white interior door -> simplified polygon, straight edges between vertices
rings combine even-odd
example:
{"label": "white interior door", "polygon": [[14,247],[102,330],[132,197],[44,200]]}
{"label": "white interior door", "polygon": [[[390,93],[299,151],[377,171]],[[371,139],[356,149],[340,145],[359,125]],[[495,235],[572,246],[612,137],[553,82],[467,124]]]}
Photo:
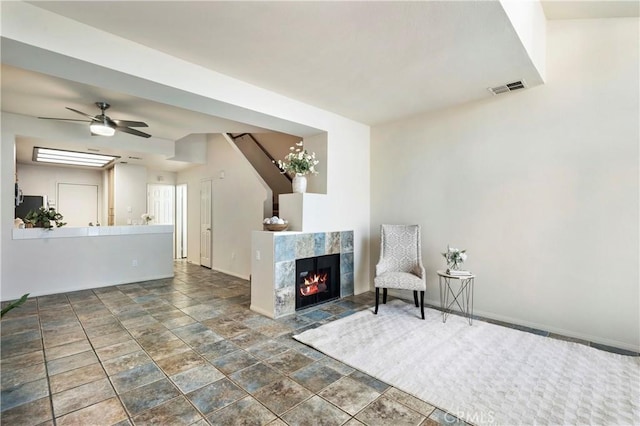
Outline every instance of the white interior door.
{"label": "white interior door", "polygon": [[201,182],[200,201],[200,230],[200,264],[211,269],[211,253],[212,241],[211,237],[212,233],[212,180],[204,180]]}
{"label": "white interior door", "polygon": [[153,224],[174,224],[174,194],[175,188],[173,185],[161,184],[148,184],[147,212],[155,218],[150,222]]}
{"label": "white interior door", "polygon": [[[175,185],[159,184],[147,184],[147,213],[154,217],[153,218],[150,224],[162,225],[174,225],[174,217],[175,205],[174,201],[175,197]],[[173,257],[175,258],[176,254],[175,247],[175,233],[174,231]]]}
{"label": "white interior door", "polygon": [[181,184],[176,186],[176,224],[175,228],[176,242],[176,250],[175,248],[176,258],[181,259],[187,258],[187,234],[188,236],[187,227],[187,184]]}
{"label": "white interior door", "polygon": [[98,224],[98,186],[94,185],[59,183],[58,190],[57,211],[63,215],[63,221],[67,226],[80,227],[87,227],[89,223]]}

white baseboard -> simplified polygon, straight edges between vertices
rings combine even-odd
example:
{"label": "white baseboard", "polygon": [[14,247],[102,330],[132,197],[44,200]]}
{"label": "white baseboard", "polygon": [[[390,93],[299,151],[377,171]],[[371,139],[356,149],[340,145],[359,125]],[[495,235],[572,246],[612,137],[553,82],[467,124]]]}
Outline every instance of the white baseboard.
{"label": "white baseboard", "polygon": [[246,280],[249,280],[249,276],[244,276],[237,273],[214,267],[210,268],[215,271],[223,273],[229,275],[234,276],[234,277]]}

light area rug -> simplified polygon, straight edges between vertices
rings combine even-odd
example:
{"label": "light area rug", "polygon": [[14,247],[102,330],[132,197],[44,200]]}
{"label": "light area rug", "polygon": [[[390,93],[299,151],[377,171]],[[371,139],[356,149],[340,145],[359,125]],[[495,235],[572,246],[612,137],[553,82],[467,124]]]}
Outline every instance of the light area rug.
{"label": "light area rug", "polygon": [[449,314],[446,324],[442,322],[442,312],[425,308],[425,321],[419,320],[419,308],[399,300],[394,300],[379,307],[378,316],[369,309],[293,336],[298,340],[340,361],[421,399],[471,423],[481,425],[640,425],[640,359],[606,352],[575,343],[540,336],[476,320],[471,327],[464,317]]}

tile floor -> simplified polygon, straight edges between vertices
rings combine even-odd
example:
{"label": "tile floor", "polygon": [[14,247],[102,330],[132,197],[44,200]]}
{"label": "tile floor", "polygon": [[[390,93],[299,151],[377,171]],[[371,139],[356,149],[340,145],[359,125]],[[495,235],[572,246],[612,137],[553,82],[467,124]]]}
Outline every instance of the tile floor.
{"label": "tile floor", "polygon": [[33,298],[5,316],[1,323],[1,402],[0,423],[8,425],[208,425],[408,425],[465,424],[447,413],[333,359],[292,339],[291,335],[373,306],[373,293],[347,298],[316,308],[312,308],[283,319],[273,320],[250,311],[250,285],[246,281],[184,262],[176,262],[174,278]]}

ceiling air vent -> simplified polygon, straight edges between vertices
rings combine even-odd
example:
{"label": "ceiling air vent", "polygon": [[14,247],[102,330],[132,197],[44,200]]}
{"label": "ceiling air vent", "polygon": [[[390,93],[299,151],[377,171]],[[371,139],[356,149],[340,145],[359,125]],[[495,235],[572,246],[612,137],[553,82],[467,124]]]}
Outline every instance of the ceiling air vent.
{"label": "ceiling air vent", "polygon": [[524,80],[520,80],[522,81],[517,81],[498,86],[487,89],[494,95],[510,92],[520,89],[524,89],[526,86]]}

